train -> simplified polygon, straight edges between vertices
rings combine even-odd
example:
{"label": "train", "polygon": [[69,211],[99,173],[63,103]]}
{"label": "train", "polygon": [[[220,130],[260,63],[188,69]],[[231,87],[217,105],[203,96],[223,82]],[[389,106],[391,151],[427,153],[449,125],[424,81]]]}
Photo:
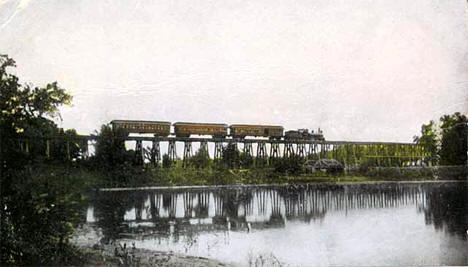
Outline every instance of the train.
{"label": "train", "polygon": [[325,139],[322,130],[321,131],[320,127],[316,133],[313,129],[310,133],[308,129],[302,129],[286,131],[284,135],[285,140],[312,140],[324,141]]}
{"label": "train", "polygon": [[248,136],[253,137],[265,137],[274,140],[314,140],[321,141],[325,140],[322,132],[320,129],[315,133],[312,129],[311,133],[306,129],[291,130],[284,132],[284,127],[275,125],[234,124],[230,125],[221,123],[205,123],[183,122],[176,122],[172,124],[166,121],[151,121],[129,120],[112,120],[110,123],[114,129],[123,129],[129,133],[148,134],[153,134],[158,137],[167,137],[171,135],[171,124],[174,128],[174,135],[177,137],[189,137],[192,135],[208,135],[214,138],[224,138],[228,137],[243,139]]}

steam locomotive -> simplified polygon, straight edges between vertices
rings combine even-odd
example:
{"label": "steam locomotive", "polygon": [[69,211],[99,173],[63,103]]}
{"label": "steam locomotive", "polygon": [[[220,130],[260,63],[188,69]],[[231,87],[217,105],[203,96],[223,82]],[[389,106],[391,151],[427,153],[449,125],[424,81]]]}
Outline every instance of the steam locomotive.
{"label": "steam locomotive", "polygon": [[285,140],[316,140],[323,141],[325,140],[321,129],[319,128],[317,132],[315,133],[313,129],[309,134],[309,129],[302,129],[286,131],[284,136]]}
{"label": "steam locomotive", "polygon": [[[319,128],[318,133],[310,132],[306,129],[291,130],[287,131],[283,134],[284,130],[283,126],[263,125],[233,124],[232,125],[213,123],[177,122],[173,124],[174,128],[174,135],[177,137],[189,137],[192,135],[209,135],[215,138],[224,138],[228,136],[235,138],[243,139],[248,136],[259,137],[267,137],[270,139],[280,140],[282,137],[286,140],[325,140],[322,132]],[[164,121],[148,121],[126,120],[113,120],[110,123],[114,129],[120,128],[125,130],[129,133],[149,133],[161,137],[166,137],[171,135],[171,123]]]}

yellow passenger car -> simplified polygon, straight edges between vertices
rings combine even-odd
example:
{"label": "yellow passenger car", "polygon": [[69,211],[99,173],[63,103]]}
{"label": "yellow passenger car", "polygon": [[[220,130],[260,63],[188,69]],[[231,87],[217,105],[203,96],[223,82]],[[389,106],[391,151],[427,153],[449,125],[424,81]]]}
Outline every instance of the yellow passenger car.
{"label": "yellow passenger car", "polygon": [[230,135],[234,138],[245,138],[246,136],[263,137],[268,137],[271,139],[280,139],[283,135],[284,128],[282,126],[260,125],[233,124],[230,127]]}
{"label": "yellow passenger car", "polygon": [[126,120],[115,120],[111,121],[112,128],[116,129],[121,128],[126,130],[129,133],[150,133],[156,136],[162,136],[167,137],[170,133],[170,129],[171,123],[162,121],[148,121]]}
{"label": "yellow passenger car", "polygon": [[226,137],[227,133],[228,125],[226,124],[202,123],[178,122],[177,122],[173,124],[174,126],[174,132],[177,137],[190,137],[191,134],[198,135],[210,135],[214,137],[221,138]]}

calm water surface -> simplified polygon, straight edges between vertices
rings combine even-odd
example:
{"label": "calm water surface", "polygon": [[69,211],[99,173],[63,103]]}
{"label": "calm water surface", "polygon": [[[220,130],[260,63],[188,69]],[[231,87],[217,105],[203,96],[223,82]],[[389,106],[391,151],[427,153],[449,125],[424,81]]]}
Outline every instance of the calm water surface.
{"label": "calm water surface", "polygon": [[263,262],[264,266],[377,265],[468,265],[468,183],[385,183],[381,184],[317,185],[295,187],[255,187],[141,190],[95,193],[86,212],[86,222],[99,234],[95,237],[103,241],[114,240],[118,242],[135,243],[136,247],[162,251],[172,251],[217,259],[223,262],[241,266],[248,266]]}

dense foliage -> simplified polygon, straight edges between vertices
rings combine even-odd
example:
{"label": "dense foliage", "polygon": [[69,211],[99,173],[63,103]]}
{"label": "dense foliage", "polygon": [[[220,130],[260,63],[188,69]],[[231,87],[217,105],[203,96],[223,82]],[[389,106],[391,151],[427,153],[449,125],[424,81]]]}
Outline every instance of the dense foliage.
{"label": "dense foliage", "polygon": [[209,167],[211,163],[211,159],[210,159],[207,151],[202,149],[199,149],[195,154],[195,155],[190,158],[190,163],[194,168],[198,169],[205,168]]}
{"label": "dense foliage", "polygon": [[303,163],[304,165],[305,160],[304,158],[296,155],[292,155],[294,156],[287,157],[281,160],[279,160],[275,161],[274,166],[275,172],[286,174],[290,174],[295,175],[302,173],[304,170]]}
{"label": "dense foliage", "polygon": [[[64,160],[64,149],[73,157],[78,157],[78,149],[73,145],[73,141],[67,145],[67,139],[77,134],[73,131],[65,131],[58,129],[52,119],[59,116],[58,109],[61,105],[70,103],[72,97],[54,82],[42,87],[34,87],[28,84],[24,85],[19,83],[19,79],[14,75],[7,72],[8,68],[15,67],[15,61],[5,55],[0,55],[0,136],[1,148],[0,152],[1,174],[0,178],[1,198],[0,212],[1,234],[0,238],[1,252],[0,259],[2,264],[29,265],[44,265],[68,262],[73,250],[68,243],[68,239],[72,231],[76,216],[76,204],[81,200],[81,196],[73,192],[69,187],[50,179],[54,175],[50,173],[46,177],[40,176],[38,170],[46,158],[51,163],[55,160]],[[44,152],[47,144],[42,137],[56,135],[59,141],[49,145],[49,151],[54,152],[55,157],[47,157]]]}
{"label": "dense foliage", "polygon": [[467,159],[468,139],[467,141],[468,133],[468,120],[466,115],[460,114],[458,112],[452,115],[445,115],[440,118],[441,127],[441,145],[439,153],[440,157],[440,165],[462,165],[466,163]]}
{"label": "dense foliage", "polygon": [[132,155],[126,151],[125,144],[125,140],[128,135],[128,133],[122,129],[114,129],[108,125],[102,125],[100,132],[97,134],[97,138],[95,148],[95,153],[94,158],[97,163],[101,167],[108,169],[112,169],[123,164],[128,164],[132,163],[133,159]]}
{"label": "dense foliage", "polygon": [[421,136],[415,136],[413,141],[423,146],[426,151],[428,152],[428,156],[426,159],[426,163],[430,163],[432,165],[436,165],[438,161],[437,137],[437,131],[436,127],[435,122],[431,120],[428,124],[423,124],[421,128]]}
{"label": "dense foliage", "polygon": [[425,150],[429,153],[428,162],[434,165],[464,165],[467,161],[467,155],[468,143],[467,139],[468,135],[468,120],[466,115],[457,112],[451,115],[444,115],[439,119],[439,123],[437,126],[434,121],[431,121],[427,124],[423,124],[421,131],[421,136],[415,136],[414,141],[423,146]]}
{"label": "dense foliage", "polygon": [[222,165],[230,169],[235,169],[239,168],[241,163],[240,158],[240,153],[237,148],[236,144],[232,143],[230,143],[225,147],[223,148],[221,160]]}

